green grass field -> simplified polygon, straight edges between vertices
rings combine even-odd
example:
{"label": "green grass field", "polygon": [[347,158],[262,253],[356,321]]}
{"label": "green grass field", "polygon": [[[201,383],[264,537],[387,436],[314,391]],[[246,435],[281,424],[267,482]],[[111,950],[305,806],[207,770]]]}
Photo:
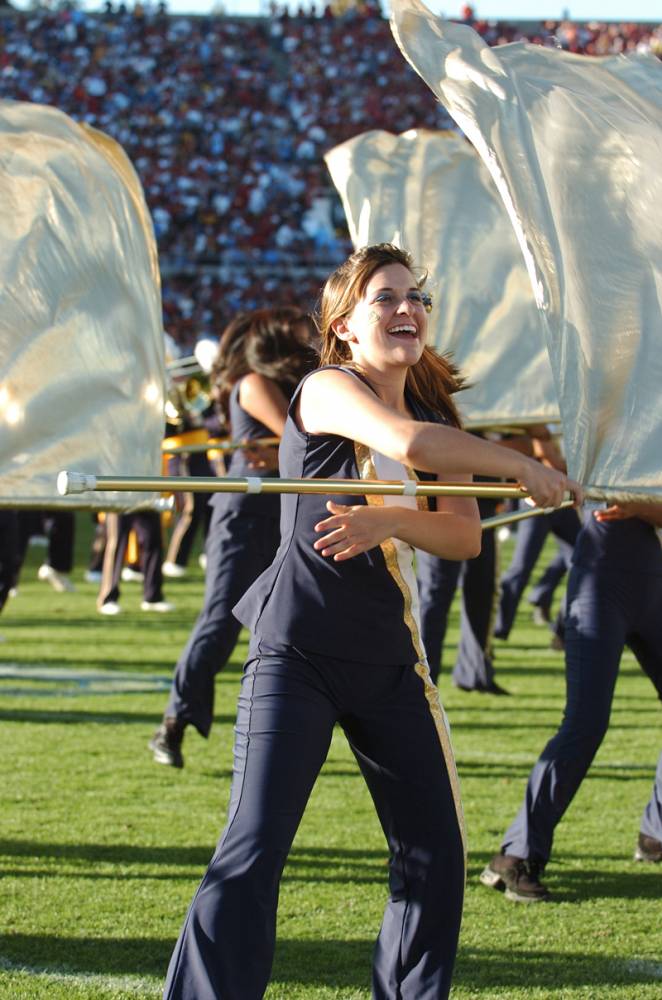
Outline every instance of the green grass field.
{"label": "green grass field", "polygon": [[[94,613],[95,587],[82,581],[90,518],[80,515],[75,594],[58,595],[35,577],[43,550],[31,548],[18,593],[0,617],[0,711],[3,771],[0,816],[0,999],[5,1000],[104,1000],[158,996],[177,931],[223,825],[231,772],[232,724],[245,643],[217,682],[216,722],[209,741],[187,734],[183,772],[154,764],[146,744],[163,711],[170,672],[200,606],[204,579],[196,566],[188,580],[167,582],[166,596],[177,603],[177,612],[163,616],[140,613],[140,585],[123,584],[123,615],[110,620]],[[485,1000],[609,998],[659,1000],[662,996],[661,867],[631,861],[641,813],[649,795],[659,748],[659,705],[629,652],[624,658],[608,737],[557,835],[554,858],[546,878],[556,902],[536,907],[518,906],[480,885],[477,878],[520,802],[529,768],[560,718],[564,692],[562,654],[550,650],[548,633],[532,625],[525,602],[510,643],[497,643],[498,678],[513,693],[510,699],[457,692],[448,682],[457,640],[457,605],[448,639],[441,693],[451,724],[463,791],[470,850],[466,905],[453,997]],[[387,892],[386,848],[366,790],[339,731],[294,845],[282,885],[278,947],[269,1000],[369,1000],[371,950]]]}

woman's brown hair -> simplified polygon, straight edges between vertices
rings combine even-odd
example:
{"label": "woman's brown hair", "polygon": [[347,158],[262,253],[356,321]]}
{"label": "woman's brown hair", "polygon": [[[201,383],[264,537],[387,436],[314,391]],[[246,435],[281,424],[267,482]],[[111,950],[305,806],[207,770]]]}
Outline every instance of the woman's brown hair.
{"label": "woman's brown hair", "polygon": [[315,326],[310,316],[294,306],[278,306],[240,314],[226,327],[221,336],[218,353],[213,366],[211,377],[214,384],[219,408],[225,419],[229,419],[228,409],[231,390],[238,380],[253,371],[275,381],[289,399],[303,375],[317,367],[318,356],[313,344],[316,334]]}
{"label": "woman's brown hair", "polygon": [[[373,274],[382,267],[395,263],[402,264],[412,273],[418,287],[422,288],[427,278],[427,271],[415,267],[410,253],[390,243],[382,243],[358,249],[328,277],[321,296],[316,321],[321,337],[320,366],[337,365],[359,367],[352,359],[350,345],[336,336],[332,324],[350,313],[361,297]],[[460,417],[451,396],[463,387],[464,381],[456,367],[449,358],[426,346],[419,361],[407,371],[406,387],[411,396],[425,407],[440,415],[444,420],[457,427],[461,426]]]}

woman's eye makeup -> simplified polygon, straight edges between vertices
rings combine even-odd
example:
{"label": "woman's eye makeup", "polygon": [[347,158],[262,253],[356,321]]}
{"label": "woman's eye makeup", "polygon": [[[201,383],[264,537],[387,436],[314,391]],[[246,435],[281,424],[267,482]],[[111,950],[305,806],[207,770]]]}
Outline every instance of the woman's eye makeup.
{"label": "woman's eye makeup", "polygon": [[[429,298],[428,296],[418,290],[412,290],[407,293],[407,298],[416,304],[426,305]],[[373,300],[374,303],[381,304],[391,302],[394,296],[392,292],[388,291],[377,292]]]}

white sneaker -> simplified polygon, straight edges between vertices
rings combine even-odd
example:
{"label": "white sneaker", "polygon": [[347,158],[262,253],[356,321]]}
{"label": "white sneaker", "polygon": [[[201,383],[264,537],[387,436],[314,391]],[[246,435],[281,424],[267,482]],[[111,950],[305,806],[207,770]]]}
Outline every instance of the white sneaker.
{"label": "white sneaker", "polygon": [[13,587],[9,590],[8,594],[8,598],[16,598],[18,595],[18,589],[17,587]]}
{"label": "white sneaker", "polygon": [[75,586],[66,575],[60,573],[48,564],[42,564],[38,570],[38,579],[42,581],[47,581],[52,586],[54,590],[60,593],[75,591]]}
{"label": "white sneaker", "polygon": [[99,583],[102,578],[102,571],[87,570],[84,575],[85,581],[89,583]]}
{"label": "white sneaker", "polygon": [[106,602],[97,609],[99,613],[108,616],[115,616],[121,613],[121,607],[118,603],[114,602]]}
{"label": "white sneaker", "polygon": [[141,606],[141,610],[147,612],[167,613],[175,610],[176,605],[164,600],[154,602],[142,601]]}
{"label": "white sneaker", "polygon": [[144,574],[125,565],[121,572],[121,579],[125,582],[142,582],[144,579]]}
{"label": "white sneaker", "polygon": [[174,562],[167,561],[162,564],[162,572],[165,577],[172,578],[181,578],[187,576],[187,569]]}
{"label": "white sneaker", "polygon": [[206,572],[207,564],[207,557],[205,553],[201,553],[198,560],[199,565],[202,570]]}

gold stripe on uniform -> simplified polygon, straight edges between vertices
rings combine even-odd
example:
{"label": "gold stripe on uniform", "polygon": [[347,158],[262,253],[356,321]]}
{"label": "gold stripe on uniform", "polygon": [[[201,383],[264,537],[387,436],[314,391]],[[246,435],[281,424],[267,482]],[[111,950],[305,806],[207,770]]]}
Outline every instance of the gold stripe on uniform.
{"label": "gold stripe on uniform", "polygon": [[[466,833],[459,780],[446,717],[445,713],[440,701],[436,685],[432,682],[417,623],[412,611],[412,596],[398,563],[396,547],[391,539],[386,539],[380,545],[389,572],[403,595],[404,605],[404,621],[411,634],[412,642],[419,661],[415,666],[415,671],[424,684],[424,691],[438,735],[451,786],[458,823],[462,838],[466,878],[467,856]],[[355,457],[360,479],[376,479],[377,475],[369,448],[355,441]],[[384,497],[377,495],[367,495],[366,500],[368,505],[384,506]],[[416,500],[419,509],[427,510],[427,498],[421,497]],[[405,467],[410,480],[417,478],[412,470]]]}

